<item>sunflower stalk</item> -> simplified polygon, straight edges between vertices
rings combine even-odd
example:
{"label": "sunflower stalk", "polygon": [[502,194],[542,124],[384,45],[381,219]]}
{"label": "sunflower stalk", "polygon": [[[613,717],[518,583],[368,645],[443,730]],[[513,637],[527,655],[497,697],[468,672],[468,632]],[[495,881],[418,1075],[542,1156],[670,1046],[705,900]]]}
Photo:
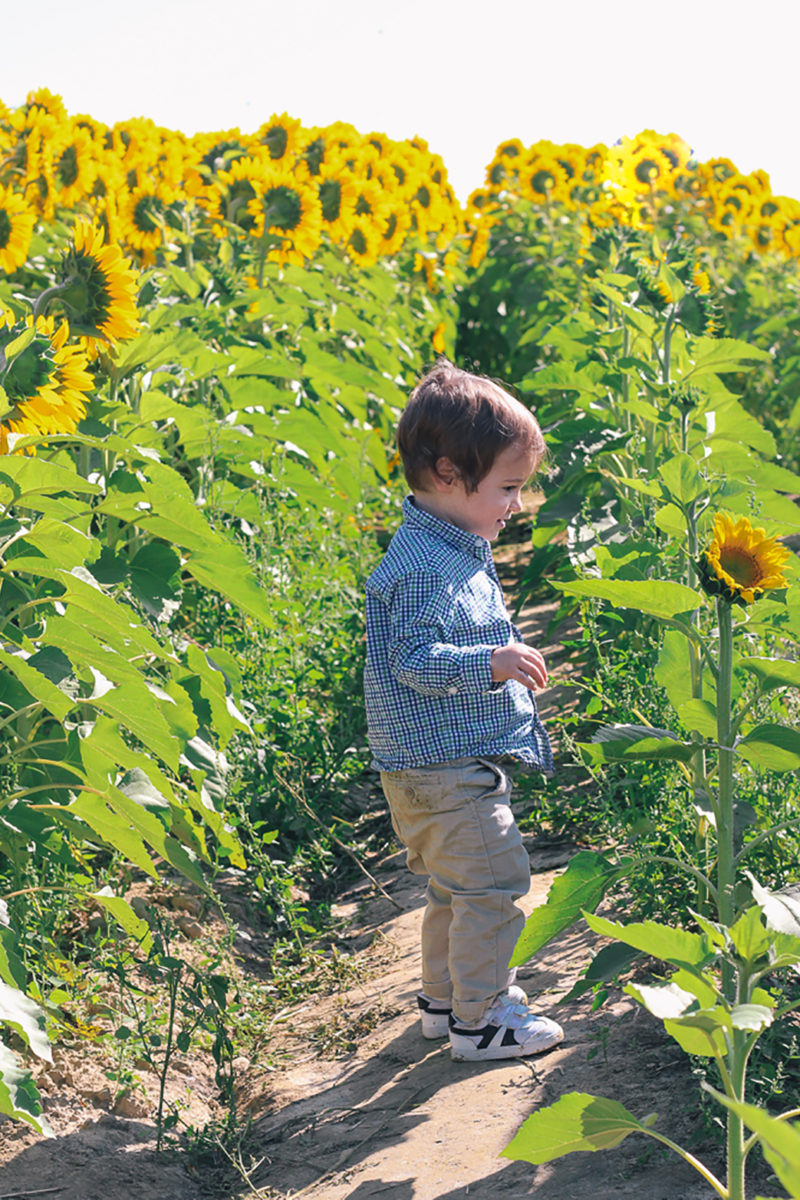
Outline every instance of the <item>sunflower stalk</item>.
{"label": "sunflower stalk", "polygon": [[[721,923],[728,926],[733,922],[735,911],[734,802],[734,762],[732,700],[733,628],[731,603],[718,596],[717,605],[719,648],[719,671],[717,683],[717,718],[718,772],[716,809],[718,858],[717,867],[718,915]],[[731,965],[727,962],[723,968],[723,993],[730,1002],[735,1000],[735,986]]]}

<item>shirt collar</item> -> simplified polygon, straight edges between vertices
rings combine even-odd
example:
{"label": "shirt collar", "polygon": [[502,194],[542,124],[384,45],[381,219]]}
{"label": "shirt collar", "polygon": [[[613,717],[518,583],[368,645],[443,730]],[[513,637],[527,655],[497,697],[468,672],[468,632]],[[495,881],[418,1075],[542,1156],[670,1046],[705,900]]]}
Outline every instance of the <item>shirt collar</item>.
{"label": "shirt collar", "polygon": [[492,561],[490,544],[487,539],[460,528],[426,511],[418,506],[412,496],[408,496],[403,502],[402,506],[404,521],[409,527],[433,534],[456,548],[472,555],[482,562]]}

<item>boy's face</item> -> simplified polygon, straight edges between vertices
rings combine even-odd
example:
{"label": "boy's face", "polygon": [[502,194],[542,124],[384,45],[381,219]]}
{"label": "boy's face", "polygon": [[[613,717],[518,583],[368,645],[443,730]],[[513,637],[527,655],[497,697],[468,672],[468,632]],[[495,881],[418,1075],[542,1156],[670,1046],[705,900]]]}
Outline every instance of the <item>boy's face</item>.
{"label": "boy's face", "polygon": [[[534,455],[527,449],[512,445],[499,453],[491,470],[483,479],[475,492],[467,492],[463,482],[453,474],[449,479],[441,474],[434,491],[415,495],[416,502],[423,508],[467,531],[492,541],[496,538],[510,516],[522,510],[521,491],[533,473],[537,464]],[[445,464],[449,460],[439,460]]]}

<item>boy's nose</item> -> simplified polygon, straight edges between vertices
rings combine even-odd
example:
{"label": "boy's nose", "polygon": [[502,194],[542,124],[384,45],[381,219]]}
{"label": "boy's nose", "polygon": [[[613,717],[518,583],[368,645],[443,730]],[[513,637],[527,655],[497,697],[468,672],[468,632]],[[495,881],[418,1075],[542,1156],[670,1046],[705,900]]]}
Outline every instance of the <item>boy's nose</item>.
{"label": "boy's nose", "polygon": [[513,511],[518,512],[522,511],[523,506],[520,493],[516,493],[512,498],[508,507]]}

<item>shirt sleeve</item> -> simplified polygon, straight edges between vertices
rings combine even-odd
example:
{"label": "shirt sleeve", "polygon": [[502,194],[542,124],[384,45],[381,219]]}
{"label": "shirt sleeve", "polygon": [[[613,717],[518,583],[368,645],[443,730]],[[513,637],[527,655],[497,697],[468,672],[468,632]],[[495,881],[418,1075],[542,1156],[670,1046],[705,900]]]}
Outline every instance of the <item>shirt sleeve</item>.
{"label": "shirt sleeve", "polygon": [[505,685],[494,683],[491,673],[491,654],[495,646],[486,644],[458,645],[453,640],[454,587],[440,576],[424,573],[410,573],[395,581],[390,600],[390,640],[388,648],[388,667],[398,681],[424,695],[442,697],[463,694],[481,694],[498,690]]}

